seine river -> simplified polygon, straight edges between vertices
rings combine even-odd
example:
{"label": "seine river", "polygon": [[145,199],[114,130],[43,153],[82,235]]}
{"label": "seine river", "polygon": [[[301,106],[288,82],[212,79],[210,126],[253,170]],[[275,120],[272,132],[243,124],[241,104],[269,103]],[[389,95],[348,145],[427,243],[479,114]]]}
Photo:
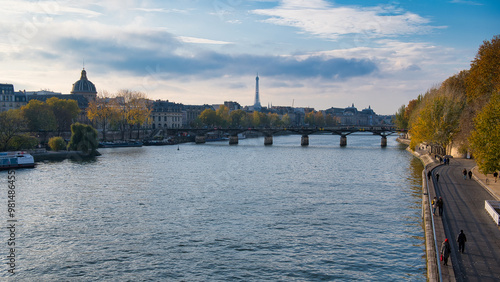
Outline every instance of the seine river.
{"label": "seine river", "polygon": [[[315,281],[319,280],[426,281],[425,252],[421,214],[421,164],[390,136],[387,148],[381,148],[379,135],[348,135],[347,147],[340,148],[338,135],[311,135],[309,147],[300,147],[300,135],[275,137],[273,146],[264,146],[263,138],[240,140],[238,145],[231,146],[226,142],[173,146],[109,149],[100,149],[102,156],[91,162],[68,161],[41,163],[35,168],[16,171],[15,217],[15,231],[2,227],[0,250],[3,262],[0,277],[10,277],[7,256],[11,252],[8,241],[14,231],[15,245],[15,281]],[[8,226],[8,174],[4,170],[0,175],[2,196],[0,218],[3,226]]]}

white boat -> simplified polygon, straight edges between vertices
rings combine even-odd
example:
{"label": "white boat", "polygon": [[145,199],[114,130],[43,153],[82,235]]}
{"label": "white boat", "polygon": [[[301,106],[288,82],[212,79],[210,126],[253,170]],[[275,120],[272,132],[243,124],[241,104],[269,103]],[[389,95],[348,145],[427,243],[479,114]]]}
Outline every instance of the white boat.
{"label": "white boat", "polygon": [[0,152],[0,170],[4,170],[18,168],[31,168],[35,167],[35,164],[33,156],[27,153],[21,152]]}

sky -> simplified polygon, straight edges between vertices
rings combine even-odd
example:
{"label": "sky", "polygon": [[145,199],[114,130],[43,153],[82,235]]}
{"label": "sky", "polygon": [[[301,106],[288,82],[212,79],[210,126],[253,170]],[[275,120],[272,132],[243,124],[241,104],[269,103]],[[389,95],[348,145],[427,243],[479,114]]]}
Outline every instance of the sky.
{"label": "sky", "polygon": [[355,105],[359,110],[370,107],[378,114],[393,114],[403,105],[462,70],[468,69],[482,42],[500,34],[500,0],[413,0],[406,1],[350,0],[331,1],[323,0],[178,0],[160,1],[110,0],[50,1],[0,0],[0,83],[12,83],[15,89],[29,91],[48,90],[69,94],[73,83],[79,80],[83,66],[99,92],[114,94],[123,89],[143,92],[151,99],[160,99],[183,104],[221,104],[225,101],[236,101],[243,106],[253,105],[255,96],[255,76],[259,75],[260,102],[264,106],[312,107],[318,110]]}

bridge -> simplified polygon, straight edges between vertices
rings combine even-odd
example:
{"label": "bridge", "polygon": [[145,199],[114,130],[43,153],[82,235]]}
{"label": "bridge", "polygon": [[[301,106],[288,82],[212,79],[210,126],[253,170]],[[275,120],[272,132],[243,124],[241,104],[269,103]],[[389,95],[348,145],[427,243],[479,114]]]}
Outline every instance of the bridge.
{"label": "bridge", "polygon": [[255,132],[264,135],[264,145],[273,145],[273,135],[280,133],[283,134],[298,134],[302,135],[301,140],[301,146],[309,146],[309,135],[330,133],[333,135],[340,135],[340,146],[347,146],[347,136],[353,133],[360,132],[365,132],[381,136],[381,146],[383,147],[387,146],[387,136],[400,132],[404,132],[404,130],[400,130],[393,126],[367,126],[363,127],[359,126],[335,126],[333,127],[316,127],[264,128],[221,128],[217,127],[211,128],[187,128],[163,129],[168,134],[176,135],[182,132],[186,132],[196,136],[195,139],[195,143],[202,144],[207,141],[207,134],[215,132],[229,136],[229,144],[232,145],[238,144],[238,134],[249,132]]}

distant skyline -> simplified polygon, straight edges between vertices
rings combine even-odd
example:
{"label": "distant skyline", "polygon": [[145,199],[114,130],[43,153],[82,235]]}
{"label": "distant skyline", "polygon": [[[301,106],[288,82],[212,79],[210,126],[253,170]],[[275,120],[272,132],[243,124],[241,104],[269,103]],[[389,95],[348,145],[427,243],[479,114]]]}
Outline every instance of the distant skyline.
{"label": "distant skyline", "polygon": [[255,97],[255,75],[259,73],[259,92],[262,105],[309,107],[322,110],[332,107],[348,107],[353,103],[360,109],[371,107],[378,114],[394,114],[400,106],[460,71],[468,68],[482,42],[500,33],[500,1],[462,0],[377,1],[345,0],[334,1],[318,0],[245,0],[93,1],[45,1],[3,0],[0,15],[0,83],[12,83],[17,90],[35,91],[45,89],[69,94],[73,83],[79,79],[84,60],[88,77],[96,86],[97,90],[112,93],[127,89],[145,92],[152,99],[160,99],[187,104],[217,104],[233,100],[243,105],[253,105]]}

